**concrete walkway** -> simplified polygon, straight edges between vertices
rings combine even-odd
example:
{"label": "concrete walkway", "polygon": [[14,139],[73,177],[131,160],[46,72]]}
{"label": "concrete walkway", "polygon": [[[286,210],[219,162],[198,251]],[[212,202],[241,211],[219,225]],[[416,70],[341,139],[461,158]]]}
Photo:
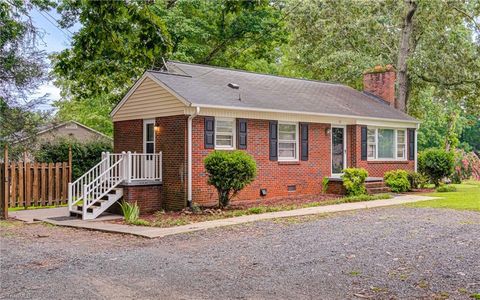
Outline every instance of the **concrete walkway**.
{"label": "concrete walkway", "polygon": [[364,209],[398,205],[415,202],[428,200],[439,199],[434,197],[411,195],[403,195],[389,199],[329,205],[305,208],[293,210],[235,217],[224,219],[201,222],[168,228],[162,228],[143,226],[135,226],[109,223],[100,221],[84,221],[76,219],[66,218],[53,218],[50,216],[46,218],[37,218],[37,220],[60,226],[64,226],[110,232],[136,235],[148,238],[156,238],[171,235],[209,229],[218,227],[235,225],[257,221],[279,218],[303,216],[309,215],[338,212]]}
{"label": "concrete walkway", "polygon": [[[64,207],[59,207],[53,208],[18,210],[9,212],[9,217],[28,223],[40,222],[47,219],[66,219],[69,215],[68,207],[66,206]],[[122,219],[123,217],[119,215],[108,214],[104,214],[93,221],[108,221],[118,219]]]}

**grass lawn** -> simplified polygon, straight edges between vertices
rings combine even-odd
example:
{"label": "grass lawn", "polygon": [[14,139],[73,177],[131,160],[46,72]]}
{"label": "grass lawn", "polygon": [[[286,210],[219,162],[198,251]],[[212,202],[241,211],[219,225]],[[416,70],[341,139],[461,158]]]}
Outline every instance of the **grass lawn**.
{"label": "grass lawn", "polygon": [[442,197],[442,199],[433,200],[414,203],[408,205],[408,206],[419,207],[446,208],[465,210],[480,211],[480,181],[468,181],[461,184],[453,184],[457,188],[457,192],[448,192],[438,193],[438,192],[423,194],[429,196]]}

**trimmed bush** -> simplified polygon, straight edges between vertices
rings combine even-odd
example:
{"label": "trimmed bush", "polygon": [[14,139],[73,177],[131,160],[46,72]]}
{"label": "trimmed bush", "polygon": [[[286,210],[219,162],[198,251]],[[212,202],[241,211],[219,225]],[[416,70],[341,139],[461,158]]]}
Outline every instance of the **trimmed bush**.
{"label": "trimmed bush", "polygon": [[400,193],[409,191],[411,186],[408,177],[408,173],[404,170],[392,170],[394,171],[389,171],[384,174],[384,180],[386,185],[390,188],[392,192]]}
{"label": "trimmed bush", "polygon": [[223,208],[229,205],[232,198],[236,196],[237,193],[254,180],[256,176],[256,161],[249,155],[242,151],[213,151],[204,160],[205,167],[209,177],[208,180],[208,184],[212,185],[217,189],[219,201],[219,206]]}
{"label": "trimmed bush", "polygon": [[439,186],[442,179],[449,176],[453,173],[454,169],[454,156],[452,152],[448,152],[442,149],[431,148],[433,149],[428,149],[420,153],[418,157],[418,165],[419,171],[429,178],[432,183],[437,187]]}
{"label": "trimmed bush", "polygon": [[101,153],[112,151],[112,142],[101,140],[82,143],[73,139],[60,139],[53,142],[48,142],[41,144],[39,149],[34,154],[36,161],[49,163],[51,162],[68,161],[68,155],[69,147],[72,146],[72,178],[74,180],[81,176],[98,163],[101,159]]}
{"label": "trimmed bush", "polygon": [[368,176],[368,172],[362,168],[348,168],[343,170],[343,175],[341,176],[343,180],[343,186],[345,187],[347,196],[357,196],[366,194],[365,181]]}
{"label": "trimmed bush", "polygon": [[428,178],[421,173],[412,171],[408,173],[408,179],[410,183],[410,188],[413,189],[420,189],[425,188],[428,182]]}
{"label": "trimmed bush", "polygon": [[435,189],[437,190],[435,191],[440,192],[456,192],[456,190],[457,190],[455,186],[451,185],[441,185]]}

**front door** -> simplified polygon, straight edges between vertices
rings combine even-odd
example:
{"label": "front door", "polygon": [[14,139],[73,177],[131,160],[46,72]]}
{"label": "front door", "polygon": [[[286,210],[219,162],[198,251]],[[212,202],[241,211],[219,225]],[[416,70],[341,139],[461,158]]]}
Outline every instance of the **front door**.
{"label": "front door", "polygon": [[144,155],[140,156],[142,161],[141,164],[143,167],[141,177],[144,179],[149,179],[154,178],[155,170],[155,166],[154,159],[153,155],[147,155],[155,153],[155,122],[154,118],[149,120],[144,120]]}
{"label": "front door", "polygon": [[332,127],[331,135],[332,137],[332,176],[339,176],[343,173],[343,169],[345,169],[346,165],[346,142],[345,127]]}

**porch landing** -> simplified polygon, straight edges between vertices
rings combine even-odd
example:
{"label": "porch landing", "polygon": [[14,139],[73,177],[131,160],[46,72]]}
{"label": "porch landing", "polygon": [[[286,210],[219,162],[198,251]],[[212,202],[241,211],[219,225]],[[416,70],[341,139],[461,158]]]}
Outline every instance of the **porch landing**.
{"label": "porch landing", "polygon": [[[365,181],[365,186],[368,194],[372,194],[387,193],[391,191],[385,184],[382,177],[367,177]],[[342,195],[346,194],[346,190],[343,186],[343,179],[339,177],[329,177],[329,181],[327,191],[328,189],[328,193],[338,194]]]}

